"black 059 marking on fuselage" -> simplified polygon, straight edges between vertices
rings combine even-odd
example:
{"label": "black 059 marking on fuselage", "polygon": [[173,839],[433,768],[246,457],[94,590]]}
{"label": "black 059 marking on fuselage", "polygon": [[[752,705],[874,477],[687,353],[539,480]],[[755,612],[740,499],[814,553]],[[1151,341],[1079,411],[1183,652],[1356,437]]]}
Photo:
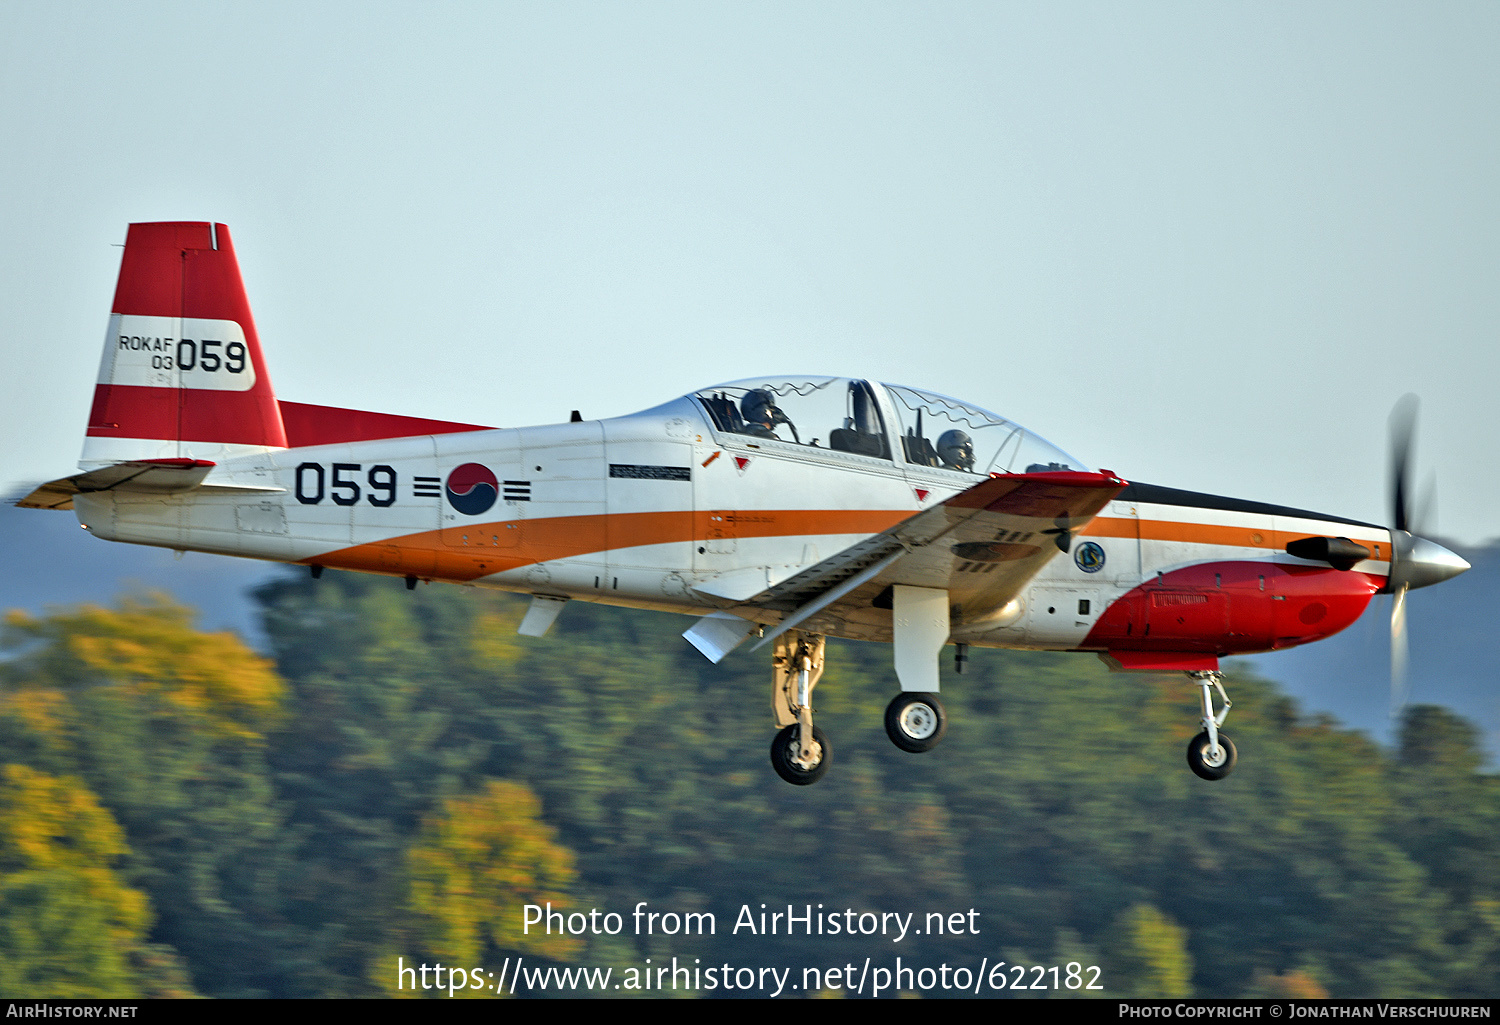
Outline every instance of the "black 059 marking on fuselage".
{"label": "black 059 marking on fuselage", "polygon": [[1114,500],[1121,502],[1210,509],[1326,521],[1379,530],[1387,529],[1381,526],[1347,518],[1260,502],[1243,500],[1141,483],[1132,483],[1117,494]]}
{"label": "black 059 marking on fuselage", "polygon": [[610,464],[610,478],[675,481],[691,481],[691,471],[689,467],[654,465]]}
{"label": "black 059 marking on fuselage", "polygon": [[388,507],[395,503],[398,475],[394,468],[385,464],[377,464],[370,467],[364,478],[365,487],[351,477],[363,471],[363,464],[345,463],[333,463],[329,468],[318,462],[303,462],[297,467],[294,476],[294,493],[298,501],[305,505],[318,505],[328,496],[339,506],[353,506],[363,497],[371,506]]}

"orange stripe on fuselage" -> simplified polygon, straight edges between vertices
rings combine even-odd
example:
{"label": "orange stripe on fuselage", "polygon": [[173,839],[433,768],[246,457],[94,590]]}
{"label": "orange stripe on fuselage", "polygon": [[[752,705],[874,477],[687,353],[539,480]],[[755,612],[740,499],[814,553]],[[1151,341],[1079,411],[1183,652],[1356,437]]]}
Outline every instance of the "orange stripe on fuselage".
{"label": "orange stripe on fuselage", "polygon": [[[912,511],[884,510],[742,510],[738,511],[652,512],[558,517],[496,522],[481,522],[402,536],[340,549],[301,561],[306,563],[367,572],[458,581],[466,581],[541,562],[634,547],[719,538],[780,537],[837,534],[875,534],[912,515]],[[516,543],[498,543],[516,524],[522,535]],[[474,543],[464,544],[465,535]]]}
{"label": "orange stripe on fuselage", "polygon": [[[535,563],[634,547],[720,538],[782,537],[837,534],[858,535],[877,534],[913,514],[906,510],[742,510],[738,511],[652,512],[556,517],[512,521],[482,522],[401,536],[337,550],[301,561],[335,568],[465,582]],[[1283,551],[1286,543],[1309,534],[1243,526],[1229,526],[1098,516],[1078,533],[1085,536],[1125,538]],[[518,524],[522,535],[517,544],[480,543],[483,537],[502,538],[510,523]],[[1383,560],[1389,557],[1388,540],[1352,537]],[[474,544],[463,544],[464,534],[474,538]]]}

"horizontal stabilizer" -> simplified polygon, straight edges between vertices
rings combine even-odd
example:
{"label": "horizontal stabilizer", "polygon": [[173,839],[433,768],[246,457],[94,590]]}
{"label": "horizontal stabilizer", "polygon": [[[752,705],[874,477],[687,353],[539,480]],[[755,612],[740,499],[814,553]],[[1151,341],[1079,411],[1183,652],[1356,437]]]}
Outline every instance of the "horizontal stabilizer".
{"label": "horizontal stabilizer", "polygon": [[212,461],[181,458],[129,461],[114,464],[43,484],[16,503],[19,507],[67,510],[73,508],[73,497],[78,494],[114,490],[168,494],[184,493],[198,488],[215,465]]}

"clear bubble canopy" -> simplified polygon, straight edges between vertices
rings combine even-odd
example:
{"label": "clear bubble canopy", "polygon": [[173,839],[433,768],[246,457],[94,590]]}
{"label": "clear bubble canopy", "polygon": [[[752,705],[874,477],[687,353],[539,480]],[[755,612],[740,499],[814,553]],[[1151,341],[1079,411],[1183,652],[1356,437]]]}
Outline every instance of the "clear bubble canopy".
{"label": "clear bubble canopy", "polygon": [[691,396],[703,406],[720,432],[810,448],[824,448],[877,459],[903,460],[908,464],[976,475],[1089,469],[1086,464],[1010,420],[967,403],[929,392],[898,385],[875,385],[859,379],[809,376],[778,376],[742,380],[705,389]]}

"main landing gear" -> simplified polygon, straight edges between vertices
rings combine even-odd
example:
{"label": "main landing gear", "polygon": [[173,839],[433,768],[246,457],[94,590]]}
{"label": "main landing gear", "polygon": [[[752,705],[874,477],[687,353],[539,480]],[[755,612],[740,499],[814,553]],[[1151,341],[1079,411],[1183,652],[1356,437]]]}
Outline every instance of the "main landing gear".
{"label": "main landing gear", "polygon": [[912,754],[931,750],[943,739],[946,729],[946,712],[937,694],[917,692],[902,692],[890,702],[885,713],[885,727],[890,740],[899,748]]}
{"label": "main landing gear", "polygon": [[[1230,774],[1236,764],[1237,752],[1231,740],[1220,729],[1232,705],[1223,687],[1221,674],[1215,671],[1196,671],[1187,673],[1200,685],[1203,714],[1201,721],[1205,728],[1188,745],[1186,757],[1192,772],[1206,780],[1220,780]],[[1217,690],[1223,702],[1223,709],[1216,715],[1213,710],[1211,687]]]}
{"label": "main landing gear", "polygon": [[816,782],[826,773],[830,763],[831,748],[824,732],[814,725],[811,730],[811,744],[804,750],[801,723],[795,723],[781,729],[773,740],[770,753],[772,765],[779,776],[785,781],[794,785],[809,785]]}
{"label": "main landing gear", "polygon": [[772,744],[770,754],[773,768],[782,779],[794,785],[810,785],[826,774],[831,758],[831,747],[824,732],[812,723],[811,694],[823,672],[825,640],[823,635],[789,631],[777,639],[773,653],[773,682],[772,705],[780,729]]}
{"label": "main landing gear", "polygon": [[[819,780],[828,770],[832,751],[826,734],[813,724],[812,693],[824,669],[825,636],[790,631],[776,639],[773,655],[772,707],[779,730],[771,744],[770,757],[773,768],[784,781],[796,785],[809,785]],[[907,691],[897,695],[886,708],[885,727],[892,742],[904,751],[916,753],[932,750],[946,733],[946,712],[936,693]]]}

